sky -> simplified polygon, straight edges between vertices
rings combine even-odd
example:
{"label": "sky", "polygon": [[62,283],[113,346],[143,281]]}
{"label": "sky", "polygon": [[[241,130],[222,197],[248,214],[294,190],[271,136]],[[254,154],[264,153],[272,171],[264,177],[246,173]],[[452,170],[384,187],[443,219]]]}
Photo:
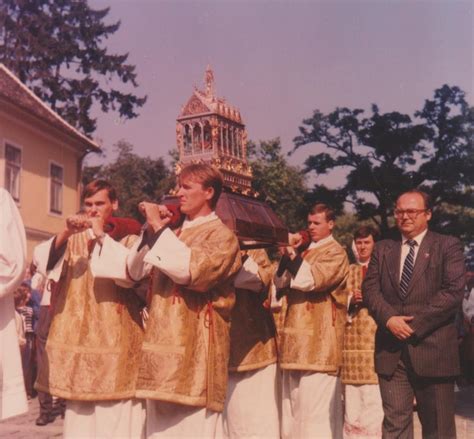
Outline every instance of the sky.
{"label": "sky", "polygon": [[[250,139],[256,141],[281,137],[284,152],[290,151],[302,120],[311,116],[315,109],[327,113],[338,107],[361,108],[369,111],[372,103],[376,103],[382,112],[397,111],[413,114],[442,84],[457,85],[467,93],[468,102],[472,105],[474,88],[473,53],[474,1],[447,0],[431,1],[407,0],[251,0],[88,0],[92,8],[111,7],[106,22],[122,21],[120,29],[105,42],[110,53],[129,53],[129,62],[136,65],[139,87],[135,89],[120,87],[149,98],[137,119],[120,120],[117,114],[96,112],[98,128],[93,137],[100,139],[107,153],[106,161],[113,159],[113,144],[122,138],[132,143],[137,154],[154,158],[162,156],[167,159],[169,150],[175,147],[175,123],[181,109],[192,94],[194,84],[203,89],[204,70],[209,63],[214,71],[216,94],[240,109]],[[313,144],[299,149],[289,160],[293,165],[301,166],[308,155],[318,150]]]}

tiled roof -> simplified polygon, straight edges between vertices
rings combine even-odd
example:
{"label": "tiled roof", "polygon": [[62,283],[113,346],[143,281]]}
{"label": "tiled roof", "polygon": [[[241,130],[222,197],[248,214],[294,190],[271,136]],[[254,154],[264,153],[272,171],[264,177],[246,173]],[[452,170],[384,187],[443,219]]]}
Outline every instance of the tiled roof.
{"label": "tiled roof", "polygon": [[62,118],[40,99],[13,74],[5,65],[0,63],[0,97],[4,98],[20,108],[39,118],[49,124],[82,142],[89,148],[95,149],[101,149],[98,144],[80,132]]}

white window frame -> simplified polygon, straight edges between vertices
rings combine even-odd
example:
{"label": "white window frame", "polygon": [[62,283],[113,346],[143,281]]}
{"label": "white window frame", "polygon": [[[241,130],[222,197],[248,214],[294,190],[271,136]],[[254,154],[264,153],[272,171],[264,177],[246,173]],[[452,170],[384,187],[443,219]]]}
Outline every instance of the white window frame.
{"label": "white window frame", "polygon": [[[48,165],[48,210],[51,215],[56,216],[62,216],[64,209],[64,166],[56,161],[49,160]],[[60,200],[59,198],[60,206],[60,210],[54,210],[53,207],[53,197],[52,199],[53,184],[59,183],[53,179],[52,172],[52,166],[56,166],[62,170],[62,177],[60,189]]]}
{"label": "white window frame", "polygon": [[[5,188],[10,194],[16,203],[20,203],[21,195],[21,185],[23,162],[23,147],[20,145],[5,138],[4,143],[4,155],[3,153],[5,163],[4,170],[4,184]],[[17,193],[13,193],[10,186],[7,185],[7,169],[12,165],[17,168],[18,172],[17,177]],[[7,157],[7,147],[11,147],[20,151],[20,162],[19,164],[8,162]]]}

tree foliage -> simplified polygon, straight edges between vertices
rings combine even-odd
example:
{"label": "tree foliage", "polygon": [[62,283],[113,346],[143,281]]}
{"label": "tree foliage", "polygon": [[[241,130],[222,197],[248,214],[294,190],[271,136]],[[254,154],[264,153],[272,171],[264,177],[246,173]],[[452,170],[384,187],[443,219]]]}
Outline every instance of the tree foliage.
{"label": "tree foliage", "polygon": [[109,54],[103,42],[119,29],[120,22],[106,24],[104,20],[109,12],[109,8],[97,10],[90,8],[85,0],[3,0],[0,4],[0,62],[4,63],[21,81],[30,87],[39,98],[46,102],[69,123],[89,135],[96,130],[96,120],[91,118],[90,111],[95,102],[104,113],[110,110],[117,111],[122,118],[132,118],[137,116],[136,110],[145,103],[147,97],[140,97],[113,87],[114,80],[137,87],[135,66],[127,63],[128,54]]}
{"label": "tree foliage", "polygon": [[165,164],[162,158],[154,159],[148,157],[140,157],[133,152],[133,145],[121,139],[114,147],[118,154],[116,160],[108,164],[99,166],[86,166],[83,171],[83,185],[96,178],[106,179],[116,188],[119,200],[119,209],[118,214],[121,216],[134,217],[142,222],[144,220],[138,211],[138,203],[144,200],[153,201],[158,201],[173,187],[174,179]]}
{"label": "tree foliage", "polygon": [[297,230],[306,227],[306,223],[307,205],[305,199],[305,194],[307,190],[304,177],[299,169],[296,167],[289,165],[283,154],[280,139],[276,138],[268,141],[261,141],[257,144],[253,142],[249,142],[248,147],[248,156],[254,176],[252,184],[254,189],[261,194],[263,199],[273,208],[276,213],[291,230]]}
{"label": "tree foliage", "polygon": [[[296,149],[311,144],[316,152],[305,160],[305,172],[315,171],[318,177],[339,168],[348,171],[344,183],[335,189],[329,189],[322,184],[316,184],[311,197],[332,197],[337,205],[347,201],[353,205],[360,219],[372,219],[380,228],[383,233],[388,233],[394,204],[398,195],[405,190],[419,188],[427,190],[433,197],[436,207],[432,221],[434,228],[459,235],[467,241],[472,240],[472,227],[466,227],[466,223],[472,224],[473,216],[464,206],[473,206],[472,182],[474,177],[473,124],[474,109],[467,104],[464,92],[458,88],[445,85],[434,91],[434,98],[426,101],[422,109],[416,112],[413,118],[408,115],[397,112],[381,113],[377,106],[373,104],[370,116],[365,116],[362,109],[338,108],[328,115],[316,110],[311,118],[303,120],[299,135],[294,140]],[[464,216],[457,215],[461,210]]]}

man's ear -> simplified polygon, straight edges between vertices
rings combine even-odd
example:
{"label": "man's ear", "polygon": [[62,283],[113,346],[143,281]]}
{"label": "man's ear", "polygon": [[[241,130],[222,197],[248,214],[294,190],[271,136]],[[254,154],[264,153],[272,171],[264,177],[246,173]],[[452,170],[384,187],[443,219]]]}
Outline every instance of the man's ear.
{"label": "man's ear", "polygon": [[213,187],[207,187],[209,188],[205,188],[206,196],[205,195],[206,200],[211,201],[214,196],[215,192]]}
{"label": "man's ear", "polygon": [[329,228],[332,233],[332,231],[335,225],[335,221],[333,220],[329,220],[328,223]]}
{"label": "man's ear", "polygon": [[116,200],[112,202],[112,210],[115,211],[118,209],[119,205],[118,200]]}

